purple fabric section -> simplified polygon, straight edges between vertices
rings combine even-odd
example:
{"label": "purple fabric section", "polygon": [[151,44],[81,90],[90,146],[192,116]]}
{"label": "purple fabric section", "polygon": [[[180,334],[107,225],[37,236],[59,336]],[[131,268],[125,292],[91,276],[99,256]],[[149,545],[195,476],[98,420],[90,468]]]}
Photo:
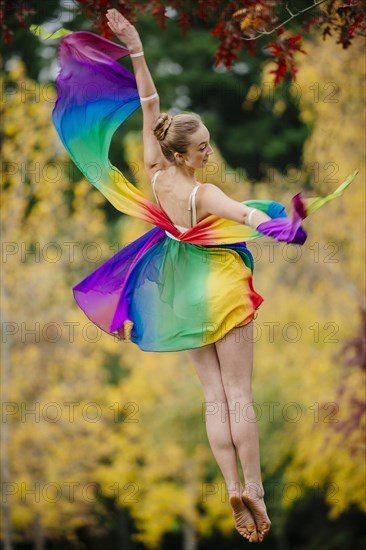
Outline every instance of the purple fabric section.
{"label": "purple fabric section", "polygon": [[110,330],[112,332],[122,330],[123,333],[123,323],[127,320],[132,320],[128,318],[128,307],[130,302],[125,297],[124,291],[128,284],[131,276],[133,280],[133,271],[139,261],[144,255],[152,246],[163,238],[167,238],[165,231],[160,228],[155,228],[159,231],[151,230],[149,233],[151,234],[148,240],[140,247],[139,251],[133,259],[127,272],[121,290],[120,299],[118,303],[111,323]]}
{"label": "purple fabric section", "polygon": [[[70,33],[61,40],[59,48],[59,60],[61,71],[57,79],[58,83],[69,83],[72,88],[73,103],[84,105],[104,97],[109,97],[116,100],[131,96],[138,97],[135,77],[126,69],[113,61],[129,55],[129,49],[87,31]],[[63,94],[66,90],[62,89],[57,101],[64,100]],[[124,84],[122,89],[120,83]]]}
{"label": "purple fabric section", "polygon": [[74,298],[80,307],[91,321],[110,335],[112,331],[111,324],[120,326],[127,317],[127,304],[124,300],[123,290],[138,260],[147,249],[166,236],[165,231],[159,227],[155,227],[119,251],[88,276],[76,285],[73,289]]}
{"label": "purple fabric section", "polygon": [[285,217],[271,219],[257,226],[257,230],[264,235],[271,237],[279,241],[284,241],[288,243],[301,244],[301,245],[307,240],[307,234],[301,226],[302,219],[306,216],[306,207],[299,193],[292,198],[293,208],[293,213],[292,217]]}

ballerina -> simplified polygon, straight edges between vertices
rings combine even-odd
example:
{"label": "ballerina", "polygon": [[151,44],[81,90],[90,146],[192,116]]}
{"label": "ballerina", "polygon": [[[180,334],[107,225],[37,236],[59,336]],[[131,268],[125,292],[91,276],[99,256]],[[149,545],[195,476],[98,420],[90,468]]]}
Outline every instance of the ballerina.
{"label": "ballerina", "polygon": [[[130,51],[143,113],[144,164],[151,179],[156,200],[177,228],[183,232],[211,214],[257,227],[261,223],[271,219],[268,215],[231,199],[213,184],[196,184],[195,171],[206,165],[213,150],[209,141],[209,131],[197,115],[189,114],[172,116],[160,113],[159,98],[145,59],[141,40],[135,27],[116,10],[112,9],[107,12],[108,25],[120,41],[124,43]],[[214,343],[208,344],[189,351],[204,392],[206,403],[218,405],[215,413],[206,414],[206,427],[211,449],[225,479],[237,531],[251,542],[262,541],[269,530],[271,523],[266,512],[259,462],[259,444],[256,423],[241,420],[237,425],[227,412],[238,406],[242,412],[252,400],[251,381],[253,354],[252,314],[247,321],[247,337],[243,338],[241,326],[234,327]],[[258,490],[255,495],[242,488],[237,463],[236,450],[238,451],[247,485]]]}

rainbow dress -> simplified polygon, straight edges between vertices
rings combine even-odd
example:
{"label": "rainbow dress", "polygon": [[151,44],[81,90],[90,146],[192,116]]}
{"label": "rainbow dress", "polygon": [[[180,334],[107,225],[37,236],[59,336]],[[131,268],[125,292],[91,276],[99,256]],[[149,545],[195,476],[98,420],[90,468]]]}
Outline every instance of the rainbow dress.
{"label": "rainbow dress", "polygon": [[301,225],[303,219],[334,198],[340,196],[356,175],[357,170],[344,181],[334,192],[324,197],[303,198],[299,192],[292,198],[293,214],[289,217],[283,205],[274,201],[258,200],[245,200],[243,204],[259,209],[272,218],[255,229],[236,222],[210,215],[184,232],[179,231],[160,207],[153,203],[110,162],[108,155],[111,140],[115,130],[141,105],[134,76],[116,60],[129,54],[127,49],[115,43],[89,32],[74,32],[62,37],[59,47],[59,61],[61,69],[57,79],[58,96],[53,112],[53,121],[60,138],[70,156],[84,175],[119,211],[151,223],[154,227],[118,252],[73,288],[74,299],[90,320],[104,331],[121,339],[132,341],[145,351],[174,351],[191,349],[210,344],[224,337],[233,327],[245,325],[252,320],[263,299],[253,288],[254,259],[244,242],[266,236],[289,243],[303,244],[307,236]]}

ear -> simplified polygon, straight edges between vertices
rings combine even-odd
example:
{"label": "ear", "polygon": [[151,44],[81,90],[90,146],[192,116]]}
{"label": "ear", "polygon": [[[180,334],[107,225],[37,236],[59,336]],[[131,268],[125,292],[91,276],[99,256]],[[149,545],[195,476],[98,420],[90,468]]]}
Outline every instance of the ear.
{"label": "ear", "polygon": [[181,153],[177,152],[175,152],[174,155],[176,162],[182,162],[183,158],[183,155]]}

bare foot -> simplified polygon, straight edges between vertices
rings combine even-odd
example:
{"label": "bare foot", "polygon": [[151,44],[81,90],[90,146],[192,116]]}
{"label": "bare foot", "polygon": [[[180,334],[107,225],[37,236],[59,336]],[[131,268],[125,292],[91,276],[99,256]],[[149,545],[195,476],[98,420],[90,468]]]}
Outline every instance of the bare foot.
{"label": "bare foot", "polygon": [[269,519],[263,497],[265,495],[259,494],[255,494],[250,489],[244,489],[242,495],[242,499],[245,504],[249,509],[254,517],[258,534],[258,539],[261,543],[270,530],[271,522]]}
{"label": "bare foot", "polygon": [[250,542],[258,542],[258,537],[255,522],[253,516],[244,503],[242,499],[239,495],[233,495],[229,497],[229,501],[233,511],[233,515],[237,531]]}

